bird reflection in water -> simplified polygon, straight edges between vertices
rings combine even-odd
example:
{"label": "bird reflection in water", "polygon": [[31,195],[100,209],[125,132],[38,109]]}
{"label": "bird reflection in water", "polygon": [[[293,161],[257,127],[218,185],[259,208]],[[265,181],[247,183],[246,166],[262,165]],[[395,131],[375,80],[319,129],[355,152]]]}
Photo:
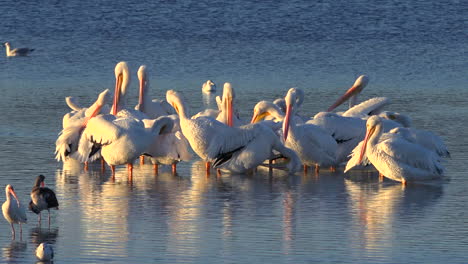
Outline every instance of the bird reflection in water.
{"label": "bird reflection in water", "polygon": [[33,228],[32,228],[29,235],[32,242],[35,246],[36,247],[40,244],[44,242],[46,242],[50,244],[56,244],[59,231],[59,229],[57,228],[47,228],[35,227]]}
{"label": "bird reflection in water", "polygon": [[28,242],[24,241],[13,240],[9,245],[2,248],[2,256],[4,261],[9,262],[15,262],[19,260],[20,259],[24,259],[25,257],[29,252],[27,252],[27,243]]}
{"label": "bird reflection in water", "polygon": [[354,217],[353,221],[354,223],[349,226],[357,228],[356,232],[363,233],[352,237],[363,239],[360,241],[354,241],[354,245],[362,245],[363,249],[370,255],[375,255],[393,247],[392,243],[396,242],[394,236],[395,232],[394,227],[399,225],[394,221],[407,217],[412,219],[405,220],[408,224],[415,220],[413,215],[423,216],[426,207],[434,205],[434,202],[440,198],[442,194],[442,186],[414,185],[416,186],[403,186],[390,182],[384,183],[380,182],[375,176],[373,182],[355,182],[345,178],[345,187],[350,197],[350,214]]}

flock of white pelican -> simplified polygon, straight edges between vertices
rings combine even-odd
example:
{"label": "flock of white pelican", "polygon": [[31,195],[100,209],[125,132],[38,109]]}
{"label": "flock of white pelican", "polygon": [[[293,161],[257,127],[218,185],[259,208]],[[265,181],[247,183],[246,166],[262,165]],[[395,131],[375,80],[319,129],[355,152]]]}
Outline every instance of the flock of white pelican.
{"label": "flock of white pelican", "polygon": [[[165,100],[152,99],[149,93],[149,84],[146,66],[141,66],[138,71],[139,87],[139,101],[135,107],[127,107],[126,96],[130,81],[130,72],[126,62],[119,62],[115,68],[115,88],[112,106],[107,105],[109,90],[104,90],[88,108],[78,106],[72,97],[67,97],[66,102],[72,111],[63,117],[63,128],[56,142],[56,160],[63,161],[71,157],[86,164],[99,159],[108,164],[115,176],[115,166],[127,165],[129,177],[132,176],[133,163],[139,157],[142,164],[147,156],[157,171],[159,165],[171,165],[174,174],[178,162],[191,160],[193,152],[206,162],[207,175],[213,167],[218,172],[253,173],[259,165],[268,166],[272,169],[284,169],[294,173],[303,165],[305,172],[309,166],[314,166],[317,174],[321,166],[335,171],[340,165],[345,165],[345,172],[353,168],[371,164],[378,170],[381,176],[404,183],[441,177],[444,171],[442,158],[450,156],[441,138],[431,132],[413,128],[409,116],[384,110],[390,103],[390,99],[383,97],[372,98],[357,105],[357,98],[369,81],[368,76],[360,75],[348,91],[328,108],[327,112],[321,112],[310,118],[299,114],[305,96],[301,89],[291,87],[284,98],[279,98],[273,102],[261,101],[255,105],[250,123],[240,118],[236,107],[234,89],[230,83],[224,83],[222,95],[215,98],[219,109],[208,109],[193,116],[181,92],[167,90]],[[216,84],[209,80],[201,86],[204,93],[216,91]],[[339,113],[330,112],[348,100],[349,110]]]}

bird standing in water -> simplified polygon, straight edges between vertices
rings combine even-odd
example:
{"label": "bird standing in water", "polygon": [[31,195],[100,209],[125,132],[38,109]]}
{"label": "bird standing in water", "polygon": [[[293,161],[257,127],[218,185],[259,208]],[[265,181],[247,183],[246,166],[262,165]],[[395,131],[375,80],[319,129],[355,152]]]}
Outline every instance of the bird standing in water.
{"label": "bird standing in water", "polygon": [[35,183],[32,189],[30,196],[31,196],[31,200],[29,204],[29,209],[35,213],[39,215],[38,221],[41,222],[41,210],[48,210],[48,223],[50,228],[50,208],[54,208],[59,209],[59,204],[56,197],[54,191],[44,186],[45,176],[39,175],[36,179]]}
{"label": "bird standing in water", "polygon": [[15,233],[14,224],[20,224],[20,234],[22,234],[22,223],[27,223],[27,218],[26,213],[24,207],[20,203],[12,185],[8,184],[5,189],[6,196],[6,200],[2,206],[2,211],[4,216],[6,220],[10,223],[12,231],[12,238],[15,239]]}

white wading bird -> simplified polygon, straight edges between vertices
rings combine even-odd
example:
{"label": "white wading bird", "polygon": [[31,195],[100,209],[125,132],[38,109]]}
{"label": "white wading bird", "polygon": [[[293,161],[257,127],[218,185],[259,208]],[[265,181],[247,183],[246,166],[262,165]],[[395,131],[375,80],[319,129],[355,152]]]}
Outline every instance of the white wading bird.
{"label": "white wading bird", "polygon": [[10,44],[9,42],[5,42],[4,45],[6,49],[6,55],[7,57],[20,56],[26,56],[33,51],[34,51],[34,49],[26,48],[19,48],[11,49]]}
{"label": "white wading bird", "polygon": [[296,95],[297,88],[290,88],[285,98],[286,106],[286,115],[283,124],[283,136],[286,146],[296,151],[304,166],[304,170],[306,171],[308,166],[315,166],[317,173],[320,166],[327,166],[332,167],[336,165],[336,159],[337,143],[333,137],[325,130],[313,124],[305,124],[301,125],[296,123],[292,117],[293,113],[296,108],[296,104],[297,100]]}
{"label": "white wading bird", "polygon": [[[195,119],[189,119],[188,114],[187,107],[180,94],[173,90],[169,90],[166,95],[166,99],[175,109],[179,115],[181,128],[183,133],[187,138],[194,152],[209,164],[208,162],[213,162],[214,167],[237,173],[250,172],[263,162],[271,157],[273,150],[276,150],[288,160],[287,167],[291,172],[296,171],[301,164],[296,154],[291,150],[285,147],[270,128],[262,124],[252,124],[239,127],[230,127],[218,121],[208,117],[199,117]],[[207,166],[207,173],[209,173],[209,166]]]}
{"label": "white wading bird", "polygon": [[15,233],[14,224],[20,224],[20,234],[22,234],[22,223],[27,223],[27,218],[24,206],[20,202],[14,190],[13,186],[8,184],[5,189],[6,197],[6,201],[3,203],[2,208],[3,215],[10,224],[12,232],[12,238],[15,239]]}
{"label": "white wading bird", "polygon": [[[141,65],[138,71],[138,77],[140,85],[139,94],[139,102],[135,109],[140,111],[148,116],[148,118],[153,119],[163,116],[171,115],[174,125],[172,132],[161,134],[154,140],[145,152],[145,155],[149,155],[155,171],[157,173],[159,164],[167,165],[171,165],[173,173],[175,173],[177,164],[181,160],[186,161],[190,160],[192,156],[189,151],[189,144],[185,136],[181,133],[178,118],[175,114],[174,108],[164,100],[152,99],[149,95],[149,80],[147,71],[145,65]],[[144,164],[144,156],[140,156],[140,164]]]}
{"label": "white wading bird", "polygon": [[440,161],[440,157],[433,151],[427,149],[417,144],[411,143],[399,135],[391,133],[383,133],[383,126],[382,119],[377,116],[372,116],[367,120],[366,127],[367,127],[365,139],[353,152],[353,157],[347,164],[345,172],[356,165],[365,162],[369,162],[378,170],[380,175],[399,182],[406,184],[406,182],[439,178],[443,175],[444,169]]}
{"label": "white wading bird", "polygon": [[366,118],[371,115],[379,114],[386,105],[390,104],[390,99],[384,97],[380,97],[372,98],[361,103],[357,105],[357,100],[358,96],[367,85],[370,79],[365,75],[360,75],[356,80],[352,87],[348,89],[346,93],[338,99],[333,105],[328,108],[327,112],[330,112],[348,100],[349,100],[349,109],[340,115],[350,117]]}
{"label": "white wading bird", "polygon": [[215,83],[210,80],[207,80],[204,84],[203,82],[202,88],[202,92],[207,93],[217,92],[216,91],[216,87]]}

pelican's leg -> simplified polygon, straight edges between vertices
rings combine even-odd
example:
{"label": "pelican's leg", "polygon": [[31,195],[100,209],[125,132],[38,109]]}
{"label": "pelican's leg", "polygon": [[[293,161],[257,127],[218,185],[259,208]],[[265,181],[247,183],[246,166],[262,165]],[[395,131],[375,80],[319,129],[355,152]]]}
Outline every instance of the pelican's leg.
{"label": "pelican's leg", "polygon": [[20,227],[20,240],[22,240],[22,223],[21,222],[19,223]]}
{"label": "pelican's leg", "polygon": [[38,217],[39,226],[41,223],[41,212],[39,212]]}
{"label": "pelican's leg", "polygon": [[221,177],[221,170],[219,169],[216,170],[217,174],[217,177]]}
{"label": "pelican's leg", "polygon": [[50,230],[50,221],[51,223],[50,219],[51,221],[50,213],[50,209],[46,209],[48,210],[48,226]]}
{"label": "pelican's leg", "polygon": [[382,182],[384,179],[384,175],[383,174],[379,172],[379,182]]}
{"label": "pelican's leg", "polygon": [[133,165],[132,163],[128,163],[127,166],[129,180],[132,181],[133,177]]}
{"label": "pelican's leg", "polygon": [[88,161],[85,161],[84,164],[84,170],[87,171],[88,169]]}
{"label": "pelican's leg", "polygon": [[332,172],[336,172],[336,167],[334,166],[330,166],[330,171]]}
{"label": "pelican's leg", "polygon": [[105,170],[105,162],[103,158],[101,158],[101,169],[103,173]]}
{"label": "pelican's leg", "polygon": [[13,223],[10,223],[12,231],[12,238],[14,241],[15,237],[15,231]]}
{"label": "pelican's leg", "polygon": [[175,163],[173,164],[172,165],[172,173],[174,176],[177,172],[177,168],[176,165],[178,164]]}
{"label": "pelican's leg", "polygon": [[405,186],[407,185],[407,181],[404,179],[402,179],[402,185]]}
{"label": "pelican's leg", "polygon": [[140,157],[140,165],[144,165],[145,163],[145,158],[142,154]]}
{"label": "pelican's leg", "polygon": [[210,162],[206,162],[205,165],[206,170],[206,174],[209,175],[210,174],[210,170],[211,164]]}
{"label": "pelican's leg", "polygon": [[153,164],[153,169],[156,176],[158,173],[158,164]]}
{"label": "pelican's leg", "polygon": [[112,177],[116,176],[115,175],[115,165],[111,165],[110,168],[111,166]]}
{"label": "pelican's leg", "polygon": [[307,174],[308,170],[308,166],[304,164],[303,167],[304,174]]}
{"label": "pelican's leg", "polygon": [[317,163],[315,166],[315,172],[318,173],[319,173],[320,167]]}

